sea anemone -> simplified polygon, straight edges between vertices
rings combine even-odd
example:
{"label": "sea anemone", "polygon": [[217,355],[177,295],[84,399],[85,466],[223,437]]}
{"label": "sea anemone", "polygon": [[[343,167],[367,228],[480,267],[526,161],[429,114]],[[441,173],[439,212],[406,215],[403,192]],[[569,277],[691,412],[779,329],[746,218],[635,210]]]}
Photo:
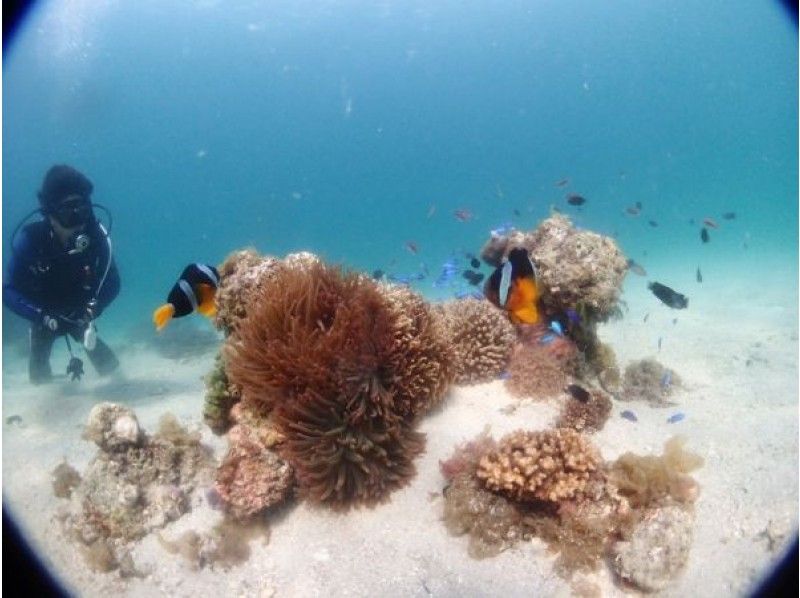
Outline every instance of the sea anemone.
{"label": "sea anemone", "polygon": [[374,503],[385,498],[390,491],[406,483],[414,473],[412,460],[423,448],[423,436],[412,429],[417,415],[442,398],[450,378],[449,353],[425,303],[411,292],[382,287],[369,278],[315,261],[306,261],[297,267],[279,268],[264,285],[258,298],[250,304],[246,324],[240,327],[236,339],[228,345],[228,376],[241,387],[245,401],[256,403],[260,412],[269,413],[285,439],[279,451],[294,467],[301,493],[315,501],[344,506],[354,502]]}

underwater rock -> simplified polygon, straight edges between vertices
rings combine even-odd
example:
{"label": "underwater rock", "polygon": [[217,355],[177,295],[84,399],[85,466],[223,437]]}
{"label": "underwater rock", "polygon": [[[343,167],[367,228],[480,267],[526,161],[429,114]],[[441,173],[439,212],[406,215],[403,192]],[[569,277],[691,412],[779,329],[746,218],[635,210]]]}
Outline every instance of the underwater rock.
{"label": "underwater rock", "polygon": [[612,548],[612,568],[619,577],[645,591],[650,592],[664,589],[680,572],[687,562],[692,542],[693,528],[693,514],[682,508],[673,506],[656,509],[648,514],[635,528],[627,540],[616,542]]}

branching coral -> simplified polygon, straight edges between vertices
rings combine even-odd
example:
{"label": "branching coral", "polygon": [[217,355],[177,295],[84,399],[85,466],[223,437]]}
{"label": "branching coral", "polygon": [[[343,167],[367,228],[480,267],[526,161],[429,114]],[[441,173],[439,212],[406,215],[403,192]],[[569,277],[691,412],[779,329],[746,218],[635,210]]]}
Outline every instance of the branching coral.
{"label": "branching coral", "polygon": [[489,453],[480,460],[477,476],[489,490],[499,492],[517,501],[543,501],[556,502],[568,499],[579,499],[583,494],[593,477],[600,473],[601,460],[599,452],[580,434],[565,427],[537,432],[516,431],[501,439],[497,450]]}
{"label": "branching coral", "polygon": [[571,428],[579,432],[595,432],[602,429],[612,410],[612,403],[608,395],[598,390],[591,390],[587,401],[583,402],[571,396],[564,404],[556,424],[557,427]]}
{"label": "branching coral", "polygon": [[630,363],[626,368],[622,384],[621,398],[625,400],[642,400],[647,401],[656,406],[669,405],[668,397],[672,394],[676,386],[680,386],[681,380],[675,372],[653,359],[644,359]]}
{"label": "branching coral", "polygon": [[450,354],[425,303],[412,292],[382,288],[370,279],[356,274],[347,274],[316,261],[304,261],[301,267],[279,268],[263,286],[260,296],[250,304],[246,327],[242,326],[228,348],[228,373],[231,380],[242,388],[244,399],[269,415],[285,438],[278,450],[294,466],[301,492],[313,500],[343,505],[356,501],[375,503],[413,476],[412,460],[422,449],[423,437],[412,430],[416,416],[442,398],[451,375]]}
{"label": "branching coral", "polygon": [[515,339],[514,329],[506,314],[487,301],[472,299],[446,302],[437,308],[446,328],[447,340],[453,351],[456,371],[454,380],[458,384],[472,384],[494,380],[506,369]]}

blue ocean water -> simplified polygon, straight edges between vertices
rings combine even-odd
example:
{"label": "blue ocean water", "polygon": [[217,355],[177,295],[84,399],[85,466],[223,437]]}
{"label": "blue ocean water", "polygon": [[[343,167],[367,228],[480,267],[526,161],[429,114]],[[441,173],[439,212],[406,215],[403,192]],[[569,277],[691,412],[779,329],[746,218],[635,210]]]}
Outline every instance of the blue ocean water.
{"label": "blue ocean water", "polygon": [[[3,248],[18,220],[35,205],[35,193],[48,166],[64,162],[83,170],[95,183],[95,199],[114,212],[113,239],[124,291],[104,316],[106,330],[136,324],[144,327],[187,261],[220,262],[230,250],[249,245],[274,256],[305,249],[352,268],[409,276],[427,267],[430,276],[414,286],[434,298],[470,288],[465,283],[443,289],[431,285],[447,258],[479,251],[490,230],[506,223],[529,229],[556,207],[573,217],[578,225],[614,235],[628,255],[649,268],[684,265],[691,276],[700,261],[728,276],[758,272],[768,260],[797,280],[797,41],[793,25],[776,2],[701,1],[677,4],[554,2],[171,2],[52,2],[34,8],[4,58]],[[699,241],[700,220],[710,216],[722,225],[707,246]],[[579,209],[565,204],[567,193],[579,193],[589,201]],[[638,218],[625,215],[624,209],[638,201],[644,206]],[[472,215],[465,223],[453,216],[461,208]],[[722,221],[721,213],[735,211],[734,221]]]}
{"label": "blue ocean water", "polygon": [[[150,318],[187,262],[220,263],[230,251],[251,246],[270,256],[308,250],[345,267],[403,278],[426,274],[412,286],[434,300],[474,290],[459,274],[495,228],[508,225],[527,230],[558,209],[580,226],[614,236],[628,256],[647,269],[647,277],[627,276],[626,295],[641,298],[648,280],[659,280],[689,295],[695,319],[722,308],[747,317],[730,299],[774,311],[789,334],[797,328],[798,246],[798,51],[796,27],[777,2],[745,0],[691,0],[677,4],[628,0],[606,3],[576,0],[434,1],[173,1],[51,0],[34,7],[5,53],[3,65],[2,262],[7,266],[12,230],[35,205],[45,170],[55,163],[73,164],[95,183],[94,199],[113,212],[112,240],[122,279],[122,293],[99,321],[102,336],[116,347],[135,336],[154,335]],[[673,313],[648,296],[654,307],[630,301],[631,318],[649,317],[648,346],[615,348],[624,357],[639,357],[663,350],[668,359],[682,351]],[[787,371],[798,366],[793,352],[758,381],[758,393],[771,379],[778,388],[768,400],[796,400],[796,387],[783,383]],[[81,386],[68,386],[51,403],[71,411],[61,419],[71,424],[88,402],[57,400],[84,392]],[[4,341],[24,338],[25,327],[4,309]],[[102,386],[91,398],[125,397],[148,385],[131,383],[114,395],[114,384]],[[435,285],[444,264],[454,259],[458,272],[449,284]],[[20,353],[4,352],[4,373],[23,364]],[[700,230],[704,219],[714,219],[710,243],[701,243]],[[32,409],[46,425],[51,414],[46,398]],[[141,409],[164,398],[156,392],[136,398]],[[701,330],[713,354],[716,330]],[[57,345],[54,366],[66,362],[64,346]],[[565,199],[579,193],[587,203],[573,207]],[[686,404],[687,422],[694,422],[699,408]],[[188,324],[211,330],[204,318],[191,318]],[[771,329],[756,345],[778,337]],[[641,203],[638,216],[625,210]],[[705,283],[695,282],[700,267]]]}

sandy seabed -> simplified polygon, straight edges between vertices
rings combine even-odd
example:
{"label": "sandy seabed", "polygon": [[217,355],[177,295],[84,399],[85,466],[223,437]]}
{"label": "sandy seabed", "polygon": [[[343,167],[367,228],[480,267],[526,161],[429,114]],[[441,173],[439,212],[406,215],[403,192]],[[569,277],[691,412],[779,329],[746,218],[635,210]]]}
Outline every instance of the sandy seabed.
{"label": "sandy seabed", "polygon": [[[61,500],[52,495],[51,472],[64,458],[82,472],[97,449],[79,437],[90,409],[98,401],[118,402],[134,409],[144,429],[153,433],[162,414],[171,411],[183,424],[202,431],[203,439],[221,457],[227,445],[202,424],[203,375],[211,369],[214,352],[185,362],[168,360],[145,348],[121,350],[122,372],[116,379],[100,380],[90,371],[81,383],[58,382],[41,388],[28,384],[25,360],[5,353],[3,387],[3,497],[28,538],[65,585],[79,596],[261,596],[570,596],[594,585],[604,597],[633,594],[615,584],[606,565],[567,581],[552,572],[554,557],[539,540],[521,543],[493,558],[473,561],[467,554],[467,537],[450,537],[441,520],[443,483],[438,461],[448,457],[456,444],[474,438],[488,423],[495,438],[517,428],[540,429],[554,424],[560,401],[520,402],[507,394],[501,381],[452,389],[443,406],[422,420],[421,431],[427,434],[427,450],[417,461],[417,477],[382,506],[339,514],[300,503],[285,509],[272,519],[269,543],[253,539],[248,562],[228,569],[195,569],[179,555],[169,554],[152,534],[137,544],[131,555],[145,577],[121,580],[117,573],[92,573],[60,530],[54,515]],[[702,487],[696,510],[694,542],[687,567],[661,596],[745,596],[780,556],[798,525],[798,358],[796,289],[775,285],[761,290],[757,303],[740,301],[746,287],[708,285],[687,311],[672,311],[654,302],[641,285],[624,296],[629,308],[623,319],[601,326],[600,337],[614,348],[621,365],[649,356],[676,370],[685,383],[673,397],[676,407],[655,408],[643,403],[615,401],[611,419],[593,439],[608,461],[629,450],[640,454],[661,453],[664,441],[676,433],[687,435],[688,449],[705,457],[705,466],[693,474]],[[187,530],[207,531],[221,518],[197,490],[190,513],[160,531],[172,540]],[[636,412],[637,423],[618,416],[625,408]],[[671,425],[666,419],[679,410],[687,417]],[[10,415],[19,415],[21,422],[5,423]]]}

